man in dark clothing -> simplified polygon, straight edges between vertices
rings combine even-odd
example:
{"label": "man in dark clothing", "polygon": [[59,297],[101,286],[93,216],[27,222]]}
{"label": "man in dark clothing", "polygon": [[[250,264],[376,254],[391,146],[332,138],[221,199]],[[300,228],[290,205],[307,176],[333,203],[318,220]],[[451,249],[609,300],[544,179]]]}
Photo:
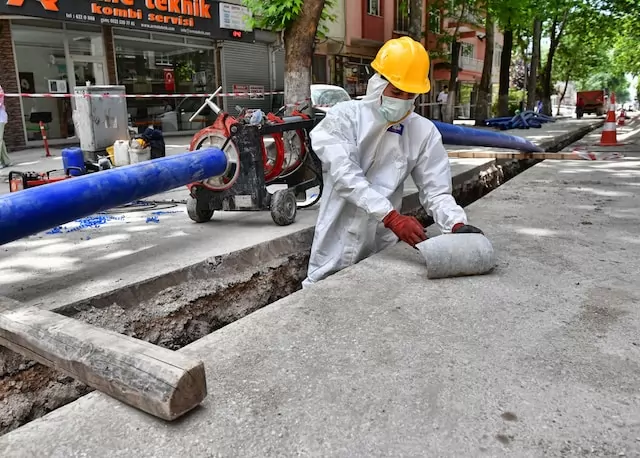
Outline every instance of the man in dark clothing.
{"label": "man in dark clothing", "polygon": [[584,100],[581,96],[577,101],[576,106],[576,113],[577,119],[581,119],[583,117],[585,104]]}

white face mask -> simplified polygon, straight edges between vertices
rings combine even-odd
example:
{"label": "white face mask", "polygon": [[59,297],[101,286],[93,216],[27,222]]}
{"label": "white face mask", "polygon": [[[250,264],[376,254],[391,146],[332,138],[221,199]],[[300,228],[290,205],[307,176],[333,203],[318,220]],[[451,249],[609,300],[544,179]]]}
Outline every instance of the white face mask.
{"label": "white face mask", "polygon": [[399,121],[405,117],[414,107],[414,99],[407,99],[409,100],[395,98],[382,95],[382,102],[380,108],[380,110],[384,118],[389,122],[394,123]]}

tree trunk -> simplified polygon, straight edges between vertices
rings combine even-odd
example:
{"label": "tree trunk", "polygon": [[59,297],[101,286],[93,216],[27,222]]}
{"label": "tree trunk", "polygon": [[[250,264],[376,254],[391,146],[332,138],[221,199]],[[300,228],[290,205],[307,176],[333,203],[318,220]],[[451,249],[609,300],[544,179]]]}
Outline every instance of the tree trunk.
{"label": "tree trunk", "polygon": [[535,106],[537,95],[537,78],[538,74],[537,70],[540,62],[540,49],[542,30],[542,21],[537,18],[534,21],[532,44],[533,51],[530,66],[529,77],[527,87],[527,109],[532,110]]}
{"label": "tree trunk", "polygon": [[445,112],[444,122],[453,123],[455,118],[455,106],[457,98],[458,85],[457,81],[459,69],[459,62],[461,45],[458,41],[458,37],[460,25],[467,9],[466,3],[462,3],[460,13],[456,23],[456,27],[452,36],[451,66],[449,84],[448,83],[449,91]]}
{"label": "tree trunk", "polygon": [[490,104],[491,100],[492,90],[493,59],[494,53],[494,20],[488,11],[485,18],[486,44],[481,80],[478,89],[475,105],[475,113],[474,117],[476,126],[483,126],[485,120],[490,117],[491,108]]}
{"label": "tree trunk", "polygon": [[571,72],[568,70],[566,74],[564,85],[564,89],[559,99],[556,114],[556,116],[560,116],[561,112],[561,110],[560,112],[562,102],[564,99],[567,91],[569,80],[570,80]]}
{"label": "tree trunk", "polygon": [[[553,90],[552,72],[553,66],[553,60],[563,34],[568,15],[568,10],[566,10],[559,22],[557,15],[554,19],[552,24],[548,56],[542,76],[542,91],[543,113],[548,115],[552,115],[551,94]],[[559,30],[556,30],[559,25]]]}
{"label": "tree trunk", "polygon": [[[433,59],[430,54],[430,61],[429,78],[430,84],[432,88],[428,93],[424,94],[420,97],[420,104],[428,104],[432,101],[434,92],[433,87],[434,82],[433,71]],[[425,117],[432,119],[433,118],[432,105],[424,105],[420,107],[420,114]],[[425,49],[429,50],[429,18],[427,15],[426,21],[426,25],[424,29],[424,37]]]}
{"label": "tree trunk", "polygon": [[529,63],[527,60],[527,45],[520,36],[520,51],[522,56],[522,60],[524,68],[524,89],[526,90],[528,86],[529,76],[530,75],[529,68]]}
{"label": "tree trunk", "polygon": [[444,122],[453,123],[455,118],[455,107],[457,96],[458,87],[457,86],[458,82],[457,82],[459,67],[459,60],[461,45],[457,40],[452,42],[451,69],[449,83],[449,90],[446,107],[445,109]]}
{"label": "tree trunk", "polygon": [[422,26],[422,0],[409,0],[409,28],[408,32],[411,37],[418,42],[422,42],[423,37]]}
{"label": "tree trunk", "polygon": [[509,29],[504,31],[504,41],[500,66],[498,112],[498,116],[509,116],[509,98],[510,76],[510,71],[513,42],[513,31]]}
{"label": "tree trunk", "polygon": [[[408,32],[411,37],[418,42],[422,42],[423,37],[422,22],[422,0],[409,0],[409,28]],[[417,100],[418,104],[424,103],[425,95],[421,94]],[[424,107],[417,107],[415,111],[424,116]]]}
{"label": "tree trunk", "polygon": [[[312,61],[314,48],[314,43],[320,18],[325,4],[325,0],[305,0],[303,9],[296,21],[284,31],[285,63],[284,88],[285,96],[285,104],[308,104],[307,112],[311,113],[310,93]],[[290,113],[295,107],[289,107],[286,112]],[[303,108],[298,105],[298,109]]]}

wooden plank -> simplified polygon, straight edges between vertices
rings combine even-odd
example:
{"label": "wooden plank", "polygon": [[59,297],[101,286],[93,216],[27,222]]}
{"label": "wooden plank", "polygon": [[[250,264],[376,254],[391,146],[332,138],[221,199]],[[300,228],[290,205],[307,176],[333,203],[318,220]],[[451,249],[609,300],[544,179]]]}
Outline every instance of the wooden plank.
{"label": "wooden plank", "polygon": [[205,370],[203,363],[176,352],[156,346],[150,343],[107,330],[67,317],[35,307],[23,307],[14,301],[0,298],[0,344],[22,355],[68,375],[112,397],[157,417],[170,421],[180,417],[200,404],[207,394]]}
{"label": "wooden plank", "polygon": [[586,160],[576,153],[557,153],[545,152],[531,153],[525,152],[511,153],[501,152],[479,151],[452,151],[447,153],[450,158],[504,159],[529,160],[529,159],[542,160]]}
{"label": "wooden plank", "polygon": [[503,152],[481,151],[452,151],[448,153],[449,157],[458,158],[492,159],[530,159],[531,154],[535,154],[537,153],[511,152]]}

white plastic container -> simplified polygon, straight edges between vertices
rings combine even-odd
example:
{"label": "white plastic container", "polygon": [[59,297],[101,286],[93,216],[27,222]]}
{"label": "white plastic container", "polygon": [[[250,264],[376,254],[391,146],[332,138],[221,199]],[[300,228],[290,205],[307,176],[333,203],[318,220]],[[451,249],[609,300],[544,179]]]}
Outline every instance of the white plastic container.
{"label": "white plastic container", "polygon": [[131,164],[134,164],[150,160],[151,152],[150,148],[139,149],[137,148],[129,149],[129,153],[130,159]]}
{"label": "white plastic container", "polygon": [[140,139],[131,139],[128,144],[128,151],[130,163],[133,164],[139,163],[150,159],[151,153],[150,147],[142,148],[145,142]]}
{"label": "white plastic container", "polygon": [[128,141],[124,140],[117,140],[114,144],[114,152],[115,166],[118,167],[125,166],[130,164],[129,147]]}

